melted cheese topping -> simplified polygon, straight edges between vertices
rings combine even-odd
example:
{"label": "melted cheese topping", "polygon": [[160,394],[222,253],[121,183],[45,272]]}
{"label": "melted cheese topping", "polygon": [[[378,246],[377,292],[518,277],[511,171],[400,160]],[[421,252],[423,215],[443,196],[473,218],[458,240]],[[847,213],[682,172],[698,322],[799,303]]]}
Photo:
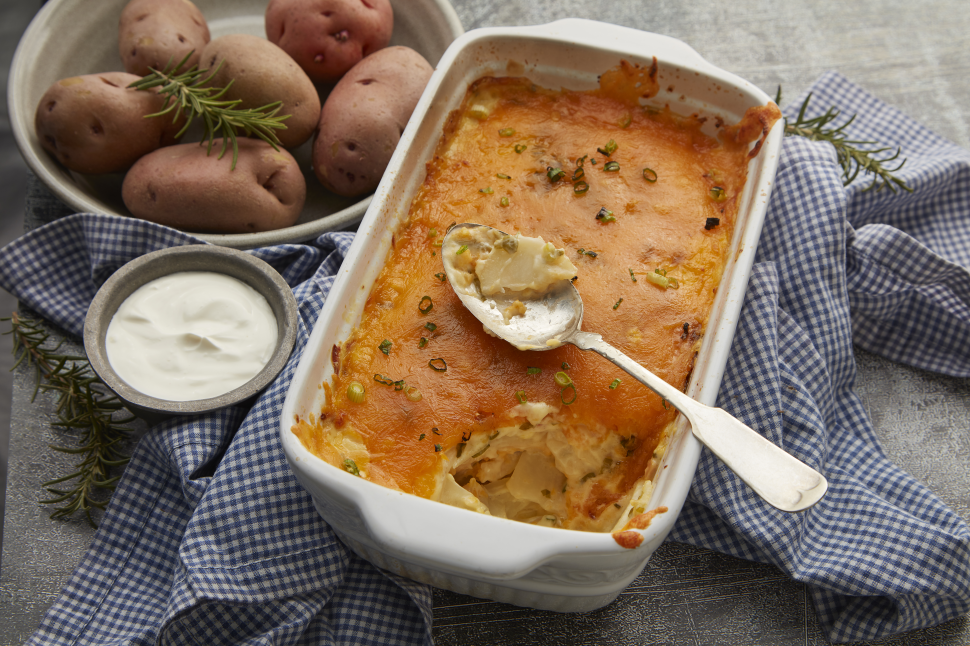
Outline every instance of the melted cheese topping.
{"label": "melted cheese topping", "polygon": [[[539,352],[520,351],[486,333],[444,280],[440,246],[434,245],[453,222],[476,222],[543,240],[563,249],[580,278],[575,283],[584,301],[584,329],[594,331],[676,387],[686,388],[724,265],[745,180],[750,145],[766,115],[778,113],[772,103],[749,119],[756,127],[724,129],[732,135],[715,139],[701,132],[703,119],[640,106],[644,88],[655,89],[655,70],[624,64],[603,74],[598,91],[548,91],[520,78],[482,78],[471,86],[462,107],[451,115],[421,187],[367,301],[360,326],[339,351],[327,403],[319,418],[298,419],[292,429],[310,450],[332,464],[389,487],[475,511],[526,522],[581,530],[610,531],[642,511],[650,496],[652,476],[676,415],[659,397],[598,355],[566,346]],[[352,403],[345,393],[353,381],[366,386],[364,402]],[[573,383],[564,388],[554,379],[562,371]],[[596,217],[605,207],[615,219]]]}

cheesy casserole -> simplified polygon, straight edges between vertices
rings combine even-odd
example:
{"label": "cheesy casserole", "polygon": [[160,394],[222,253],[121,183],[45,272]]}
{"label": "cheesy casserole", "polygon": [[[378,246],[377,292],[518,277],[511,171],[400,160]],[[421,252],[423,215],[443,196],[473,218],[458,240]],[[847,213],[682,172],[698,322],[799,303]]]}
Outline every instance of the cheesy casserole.
{"label": "cheesy casserole", "polygon": [[657,92],[657,68],[623,64],[601,75],[599,89],[583,92],[540,88],[524,78],[483,78],[472,84],[460,108],[450,115],[424,181],[395,235],[384,268],[371,289],[358,328],[333,354],[335,376],[323,385],[327,399],[319,415],[296,419],[292,429],[309,450],[338,468],[388,487],[477,512],[530,523],[588,531],[617,531],[646,509],[653,477],[677,413],[659,397],[598,355],[567,346],[540,352],[523,352],[487,334],[454,294],[443,271],[440,242],[451,223],[473,222],[544,240],[565,251],[576,270],[575,284],[584,300],[584,329],[594,332],[677,387],[686,388],[727,257],[749,160],[780,113],[774,103],[753,109],[735,126],[715,122],[716,137],[704,132],[705,118],[642,103]]}

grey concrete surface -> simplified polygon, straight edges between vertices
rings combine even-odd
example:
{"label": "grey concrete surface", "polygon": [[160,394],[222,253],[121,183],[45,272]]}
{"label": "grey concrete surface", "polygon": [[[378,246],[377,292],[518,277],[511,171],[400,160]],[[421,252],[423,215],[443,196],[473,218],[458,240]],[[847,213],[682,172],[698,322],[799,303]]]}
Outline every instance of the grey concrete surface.
{"label": "grey concrete surface", "polygon": [[[17,149],[11,132],[7,106],[7,81],[9,68],[17,42],[40,5],[41,0],[4,0],[0,5],[0,98],[3,102],[0,106],[0,246],[7,244],[23,232],[23,217],[25,204],[27,168]],[[11,407],[12,376],[10,370],[13,364],[8,337],[0,337],[0,491],[6,491],[6,483]],[[17,307],[16,299],[4,290],[0,290],[0,318],[7,318]],[[0,530],[5,507],[5,496],[0,495]],[[0,331],[5,332],[9,329],[8,324],[0,322]]]}

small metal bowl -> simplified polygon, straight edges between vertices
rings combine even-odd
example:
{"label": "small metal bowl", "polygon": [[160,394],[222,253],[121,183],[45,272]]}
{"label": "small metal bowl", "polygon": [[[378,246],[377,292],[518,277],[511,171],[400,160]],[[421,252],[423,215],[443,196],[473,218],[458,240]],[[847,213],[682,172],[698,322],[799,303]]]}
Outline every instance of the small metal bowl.
{"label": "small metal bowl", "polygon": [[[152,424],[174,416],[201,414],[239,403],[251,398],[268,385],[284,367],[295,344],[297,321],[297,303],[292,291],[276,270],[263,261],[247,253],[230,248],[208,245],[189,245],[156,251],[130,261],[115,272],[99,289],[86,314],[83,339],[89,362],[97,375],[127,406],[132,413]],[[186,401],[174,401],[155,398],[133,388],[118,376],[108,361],[105,342],[108,327],[115,313],[125,299],[146,283],[170,274],[189,271],[204,271],[221,273],[244,282],[266,298],[277,320],[278,338],[274,353],[262,370],[246,383],[217,397]]]}

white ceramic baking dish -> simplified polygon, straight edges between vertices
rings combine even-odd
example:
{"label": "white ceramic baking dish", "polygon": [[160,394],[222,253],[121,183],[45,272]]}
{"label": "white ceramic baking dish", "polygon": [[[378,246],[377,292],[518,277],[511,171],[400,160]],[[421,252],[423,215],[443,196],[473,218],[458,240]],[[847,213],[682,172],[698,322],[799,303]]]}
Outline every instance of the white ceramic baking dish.
{"label": "white ceramic baking dish", "polygon": [[[332,377],[331,351],[358,324],[363,304],[386,257],[395,227],[407,215],[412,197],[425,178],[425,164],[431,157],[449,112],[458,107],[470,83],[483,75],[524,76],[545,87],[584,90],[597,87],[597,75],[624,60],[649,66],[654,56],[658,59],[661,93],[649,101],[684,114],[699,112],[737,123],[748,107],[767,104],[771,98],[751,84],[708,63],[686,44],[668,37],[586,20],[568,19],[541,26],[474,30],[457,39],[444,55],[410,121],[315,326],[283,406],[280,433],[283,449],[298,479],[312,496],[318,511],[353,550],[376,565],[423,582],[462,593],[530,607],[562,611],[588,611],[608,604],[636,577],[672,527],[688,493],[701,447],[682,422],[666,451],[649,508],[664,505],[670,510],[656,517],[635,549],[622,548],[611,535],[541,527],[482,515],[385,488],[333,467],[310,453],[290,430],[295,417],[319,412],[323,403],[320,383]],[[731,344],[763,222],[783,136],[783,125],[778,121],[758,155],[751,160],[732,245],[733,249],[688,390],[692,397],[713,405]]]}

